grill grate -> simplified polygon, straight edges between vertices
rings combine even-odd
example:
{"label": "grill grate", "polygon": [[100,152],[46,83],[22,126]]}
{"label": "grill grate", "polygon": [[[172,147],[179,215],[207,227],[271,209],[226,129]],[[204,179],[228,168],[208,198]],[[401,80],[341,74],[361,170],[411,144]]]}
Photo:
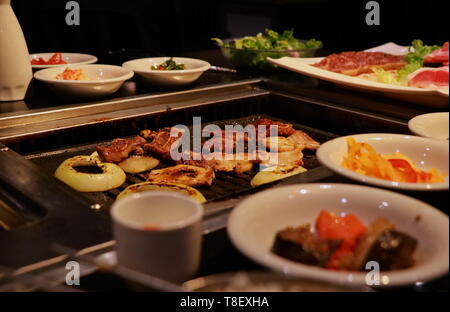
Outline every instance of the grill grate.
{"label": "grill grate", "polygon": [[[258,170],[254,169],[244,173],[233,173],[217,172],[211,187],[196,187],[208,201],[214,201],[227,199],[250,191],[256,189],[250,185],[250,181]],[[61,162],[67,158],[77,155],[89,155],[94,151],[96,145],[109,142],[109,141],[88,145],[84,145],[41,153],[27,155],[26,157],[36,163],[49,174],[53,174]],[[100,204],[106,212],[110,206],[114,201],[117,195],[127,187],[136,183],[145,182],[145,174],[127,174],[127,181],[120,187],[106,192],[86,193],[81,193],[91,201]],[[227,124],[239,124],[244,125],[260,118],[268,118],[284,122],[288,122],[268,115],[251,115],[243,118],[238,118],[216,121],[215,124],[222,127]],[[319,142],[324,142],[336,136],[330,133],[293,123],[296,129],[304,130]],[[308,169],[312,169],[319,166],[314,152],[304,151],[304,167]],[[162,161],[157,168],[162,168],[173,165],[167,162]]]}

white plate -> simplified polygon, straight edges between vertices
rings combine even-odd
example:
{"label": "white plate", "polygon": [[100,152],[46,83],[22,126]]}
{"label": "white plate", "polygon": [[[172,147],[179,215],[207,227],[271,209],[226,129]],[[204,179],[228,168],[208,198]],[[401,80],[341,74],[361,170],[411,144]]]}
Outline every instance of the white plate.
{"label": "white plate", "polygon": [[401,46],[396,44],[392,42],[389,42],[373,48],[367,49],[364,51],[371,52],[382,52],[391,54],[396,55],[406,55],[408,52],[408,46]]}
{"label": "white plate", "polygon": [[56,79],[56,76],[64,71],[66,67],[49,68],[37,71],[34,75],[34,78],[43,82],[52,90],[59,94],[87,98],[92,98],[104,96],[111,94],[117,91],[124,82],[132,77],[134,73],[131,70],[118,66],[98,64],[92,64],[88,65],[76,65],[66,66],[75,69],[82,69],[84,73],[91,80],[60,80]]}
{"label": "white plate", "polygon": [[430,89],[402,86],[397,86],[356,77],[349,76],[312,66],[313,63],[320,61],[320,58],[309,59],[305,58],[282,57],[278,59],[267,58],[267,61],[283,68],[312,77],[328,81],[344,86],[372,92],[376,92],[396,98],[430,106],[441,107],[448,107],[448,88]]}
{"label": "white plate", "polygon": [[408,126],[411,132],[417,135],[425,137],[433,138],[441,140],[448,140],[449,136],[449,112],[439,112],[437,113],[432,113],[420,115],[413,118],[408,122]]}
{"label": "white plate", "polygon": [[[445,214],[418,200],[393,192],[364,186],[340,184],[300,184],[272,189],[252,195],[243,201],[232,211],[228,223],[228,234],[236,248],[254,261],[268,268],[288,275],[329,282],[359,286],[366,286],[366,273],[335,271],[294,262],[276,255],[270,251],[277,232],[289,226],[297,226],[307,223],[313,224],[322,209],[337,213],[355,213],[366,225],[380,217],[385,217],[396,225],[396,229],[412,236],[418,240],[418,245],[414,256],[417,263],[414,267],[403,270],[381,272],[382,276],[387,276],[389,283],[380,286],[396,286],[424,282],[448,273],[449,262],[449,221]],[[417,216],[421,216],[420,221],[415,220]]]}
{"label": "white plate", "polygon": [[[32,69],[37,69],[52,68],[59,67],[65,67],[69,65],[77,65],[92,64],[97,62],[97,57],[88,54],[72,53],[66,53],[62,53],[62,58],[67,64],[42,65],[32,65]],[[38,59],[41,57],[47,61],[55,54],[53,53],[39,53],[35,54],[30,54],[30,61],[34,59]]]}
{"label": "white plate", "polygon": [[[369,184],[396,189],[424,191],[449,190],[449,144],[438,140],[407,135],[393,134],[375,134],[362,134],[336,138],[321,145],[317,152],[317,156],[320,162],[330,169],[351,179]],[[394,182],[377,178],[366,176],[345,168],[341,166],[342,161],[347,152],[347,145],[346,138],[352,137],[359,142],[365,142],[373,146],[378,153],[383,154],[391,154],[399,152],[405,155],[419,168],[423,170],[427,170],[431,168],[436,168],[441,173],[447,174],[445,182],[439,183],[414,183]]]}
{"label": "white plate", "polygon": [[158,65],[168,60],[170,57],[153,57],[151,58],[142,58],[129,61],[122,64],[122,66],[133,71],[145,81],[149,84],[166,87],[180,87],[191,83],[197,80],[204,72],[210,68],[210,64],[205,61],[191,58],[175,57],[173,59],[176,63],[180,63],[186,66],[186,70],[153,70],[150,68],[154,65]]}

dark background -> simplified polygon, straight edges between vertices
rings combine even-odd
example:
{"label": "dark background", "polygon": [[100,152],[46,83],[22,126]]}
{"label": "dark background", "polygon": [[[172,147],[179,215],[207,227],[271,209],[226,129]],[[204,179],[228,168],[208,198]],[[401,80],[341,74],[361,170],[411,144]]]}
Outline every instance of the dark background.
{"label": "dark background", "polygon": [[430,44],[441,44],[448,39],[448,1],[437,1],[379,0],[381,11],[381,26],[368,26],[365,22],[367,1],[353,0],[228,0],[128,0],[124,1],[102,0],[78,0],[81,10],[81,26],[67,26],[65,22],[66,8],[66,0],[12,0],[12,4],[26,37],[30,53],[60,51],[93,53],[100,57],[111,51],[137,51],[149,55],[175,55],[183,52],[216,48],[209,38],[252,35],[269,27],[279,31],[294,28],[297,38],[315,38],[323,41],[325,49],[329,51],[358,50],[367,48],[391,41],[404,45],[408,44],[414,39],[419,38]]}

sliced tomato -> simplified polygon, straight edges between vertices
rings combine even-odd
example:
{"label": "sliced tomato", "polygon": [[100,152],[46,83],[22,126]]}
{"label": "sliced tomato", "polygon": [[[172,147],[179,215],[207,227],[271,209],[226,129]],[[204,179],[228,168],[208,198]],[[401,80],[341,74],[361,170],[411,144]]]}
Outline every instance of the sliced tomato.
{"label": "sliced tomato", "polygon": [[347,214],[343,216],[339,216],[334,214],[327,211],[321,211],[316,221],[316,226],[318,233],[319,237],[323,239],[338,239],[343,241],[340,247],[345,246],[345,248],[352,249],[355,247],[357,240],[361,235],[365,233],[367,229],[363,222],[354,214]]}

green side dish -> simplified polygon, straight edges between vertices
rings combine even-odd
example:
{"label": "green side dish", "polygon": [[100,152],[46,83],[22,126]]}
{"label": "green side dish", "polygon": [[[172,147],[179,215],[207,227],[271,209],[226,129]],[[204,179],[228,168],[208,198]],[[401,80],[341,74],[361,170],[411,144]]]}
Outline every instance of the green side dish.
{"label": "green side dish", "polygon": [[313,57],[316,51],[322,47],[322,42],[315,39],[305,40],[295,39],[293,30],[284,30],[281,34],[273,30],[266,29],[265,33],[260,33],[255,36],[247,36],[239,39],[223,40],[216,38],[211,38],[221,48],[224,55],[229,60],[237,67],[243,68],[248,67],[252,68],[269,69],[275,68],[275,66],[266,62],[266,57],[279,58],[284,56],[299,57]]}
{"label": "green side dish", "polygon": [[183,64],[179,63],[177,64],[173,59],[173,57],[170,57],[168,60],[158,65],[152,65],[151,68],[153,70],[182,70],[186,69],[186,66]]}

